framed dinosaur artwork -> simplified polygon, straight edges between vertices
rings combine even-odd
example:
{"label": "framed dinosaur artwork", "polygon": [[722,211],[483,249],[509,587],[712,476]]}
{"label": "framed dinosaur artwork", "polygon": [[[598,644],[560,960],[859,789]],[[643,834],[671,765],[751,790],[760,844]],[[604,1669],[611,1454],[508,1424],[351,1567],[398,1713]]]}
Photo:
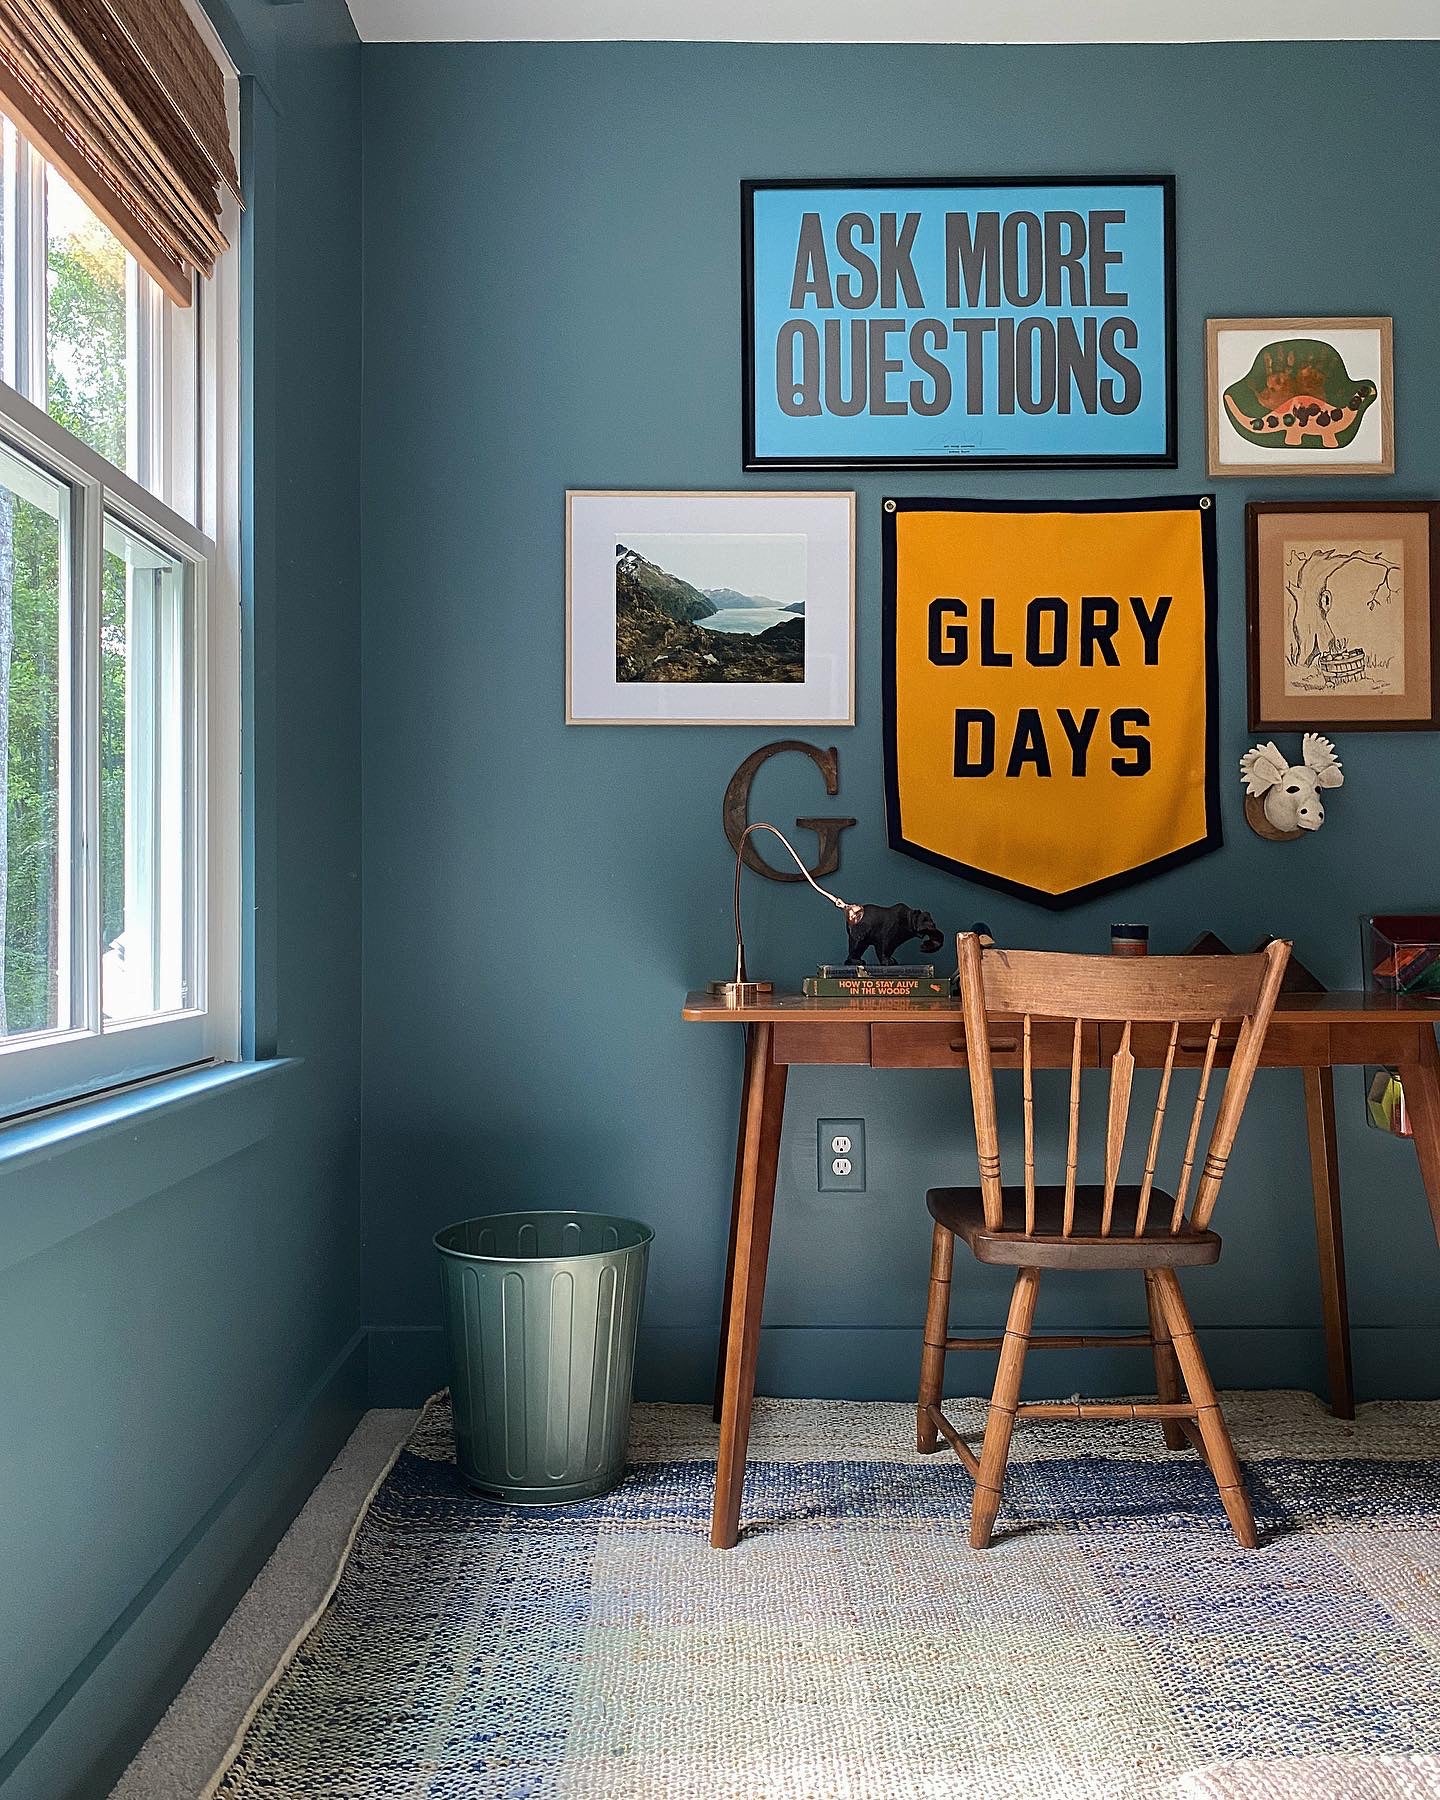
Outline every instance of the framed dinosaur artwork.
{"label": "framed dinosaur artwork", "polygon": [[1394,473],[1392,320],[1377,318],[1209,319],[1207,323],[1207,465],[1211,476],[1389,475]]}
{"label": "framed dinosaur artwork", "polygon": [[1440,501],[1253,503],[1246,508],[1249,720],[1252,729],[1440,730],[1440,617],[1434,573],[1440,560]]}

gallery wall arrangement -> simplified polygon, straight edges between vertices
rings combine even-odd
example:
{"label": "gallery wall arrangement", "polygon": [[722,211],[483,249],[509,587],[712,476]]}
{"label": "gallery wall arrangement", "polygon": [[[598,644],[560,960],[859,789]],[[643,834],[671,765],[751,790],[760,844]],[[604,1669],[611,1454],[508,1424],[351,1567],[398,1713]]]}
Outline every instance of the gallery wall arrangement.
{"label": "gallery wall arrangement", "polygon": [[[1056,909],[1092,899],[1219,848],[1215,495],[1054,501],[905,496],[883,500],[882,646],[886,823],[890,847],[980,884]],[[1177,463],[1176,182],[1170,174],[1118,180],[916,177],[744,179],[739,190],[743,465],[746,470],[1164,468]],[[853,724],[856,495],[755,490],[726,493],[570,492],[566,512],[567,723]],[[1440,502],[1251,503],[1246,510],[1249,714],[1252,727],[1437,728],[1432,570]],[[1211,477],[1385,476],[1394,473],[1393,325],[1390,318],[1208,318],[1204,341],[1206,464]],[[1245,773],[1249,822],[1275,843],[1301,835],[1275,829],[1265,783],[1292,769],[1273,745]],[[1324,819],[1317,799],[1301,830]]]}

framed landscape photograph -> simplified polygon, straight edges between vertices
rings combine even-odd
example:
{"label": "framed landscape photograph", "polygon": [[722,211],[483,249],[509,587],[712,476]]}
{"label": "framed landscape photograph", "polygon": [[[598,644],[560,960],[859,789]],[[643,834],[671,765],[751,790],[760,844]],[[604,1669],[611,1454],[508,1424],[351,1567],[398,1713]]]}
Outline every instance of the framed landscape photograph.
{"label": "framed landscape photograph", "polygon": [[1253,503],[1246,508],[1250,727],[1257,730],[1329,727],[1356,730],[1440,730],[1440,623],[1434,577],[1440,553],[1440,501],[1320,503]]}
{"label": "framed landscape photograph", "polygon": [[1211,476],[1389,475],[1394,473],[1392,321],[1388,318],[1274,318],[1270,319],[1211,319],[1206,322],[1208,471]]}
{"label": "framed landscape photograph", "polygon": [[855,503],[854,493],[573,491],[567,493],[566,718],[569,724],[667,724],[848,725],[854,720],[853,664]]}

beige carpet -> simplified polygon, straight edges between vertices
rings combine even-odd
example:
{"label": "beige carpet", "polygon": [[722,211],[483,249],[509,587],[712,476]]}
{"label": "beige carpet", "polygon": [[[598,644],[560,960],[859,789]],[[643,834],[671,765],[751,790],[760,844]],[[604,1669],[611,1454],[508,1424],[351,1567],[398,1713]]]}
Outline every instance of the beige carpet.
{"label": "beige carpet", "polygon": [[112,1792],[110,1800],[196,1800],[226,1755],[255,1700],[329,1592],[353,1528],[375,1484],[414,1425],[415,1410],[370,1411],[362,1419],[209,1650]]}

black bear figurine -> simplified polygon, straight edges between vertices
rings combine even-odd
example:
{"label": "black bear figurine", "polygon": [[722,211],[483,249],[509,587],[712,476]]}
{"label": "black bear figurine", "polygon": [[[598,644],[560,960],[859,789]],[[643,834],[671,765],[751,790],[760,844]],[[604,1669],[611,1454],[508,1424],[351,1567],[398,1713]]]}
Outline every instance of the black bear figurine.
{"label": "black bear figurine", "polygon": [[896,962],[895,950],[912,938],[919,938],[923,952],[930,955],[939,950],[944,942],[944,936],[928,912],[899,904],[889,906],[866,904],[846,906],[847,935],[847,962],[863,963],[865,951],[873,946],[880,966],[893,966]]}

